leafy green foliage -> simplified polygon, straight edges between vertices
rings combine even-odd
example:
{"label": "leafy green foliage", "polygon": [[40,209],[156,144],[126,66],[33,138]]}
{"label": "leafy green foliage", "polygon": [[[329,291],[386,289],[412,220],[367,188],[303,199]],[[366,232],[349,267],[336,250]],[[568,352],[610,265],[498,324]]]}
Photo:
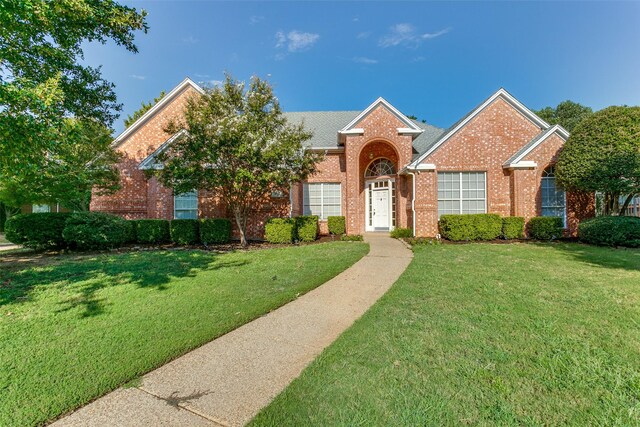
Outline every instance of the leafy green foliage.
{"label": "leafy green foliage", "polygon": [[346,222],[344,216],[329,216],[327,219],[328,230],[330,234],[335,235],[342,235],[346,233]]}
{"label": "leafy green foliage", "polygon": [[265,240],[270,243],[293,243],[295,236],[295,223],[293,219],[287,218],[270,218],[265,225]]}
{"label": "leafy green foliage", "polygon": [[567,131],[572,132],[576,125],[586,118],[593,114],[593,110],[589,107],[567,100],[560,103],[556,108],[547,107],[535,112],[537,115],[550,124],[558,124],[565,128]]}
{"label": "leafy green foliage", "polygon": [[32,214],[21,214],[13,216],[7,220],[5,225],[6,239],[13,243],[23,245],[26,247],[38,249],[57,248],[63,248],[67,246],[63,234],[66,221],[71,214],[67,213],[34,213]]}
{"label": "leafy green foliage", "polygon": [[440,216],[439,225],[440,232],[445,239],[455,241],[493,240],[499,238],[502,232],[502,220],[500,216],[496,214],[451,214]]}
{"label": "leafy green foliage", "polygon": [[359,242],[364,241],[364,239],[362,235],[356,234],[349,235],[345,234],[343,234],[340,239],[342,241],[355,242]]}
{"label": "leafy green foliage", "polygon": [[184,120],[170,123],[167,130],[172,133],[186,130],[166,150],[158,155],[158,159],[165,166],[156,172],[161,182],[177,194],[195,189],[214,191],[231,212],[238,228],[242,245],[246,245],[246,224],[250,214],[272,190],[285,189],[292,184],[303,180],[314,171],[320,155],[304,149],[303,143],[312,136],[302,125],[292,125],[287,122],[271,87],[267,82],[256,77],[251,80],[248,87],[227,75],[223,86],[206,89],[203,95],[189,98],[184,113]]}
{"label": "leafy green foliage", "polygon": [[117,102],[113,84],[102,78],[100,69],[81,64],[84,43],[112,41],[132,52],[137,52],[134,42],[134,32],[140,30],[147,31],[146,12],[123,6],[111,0],[98,1],[84,0],[4,0],[0,8],[0,55],[2,66],[0,83],[0,181],[17,175],[20,179],[37,174],[50,155],[55,155],[58,147],[65,139],[64,122],[67,116],[111,125],[121,107]]}
{"label": "leafy green foliage", "polygon": [[134,224],[136,232],[136,240],[138,243],[149,244],[156,244],[170,242],[170,229],[168,220],[158,219],[140,219],[131,221]]}
{"label": "leafy green foliage", "polygon": [[202,219],[199,226],[200,238],[201,242],[206,245],[213,244],[220,244],[229,242],[231,238],[232,227],[229,219],[223,218],[212,218],[210,219]]}
{"label": "leafy green foliage", "polygon": [[173,219],[170,224],[170,236],[172,242],[181,245],[191,245],[199,243],[199,221],[196,219]]}
{"label": "leafy green foliage", "polygon": [[64,239],[70,247],[82,250],[103,249],[109,249],[118,247],[126,243],[131,241],[134,236],[132,223],[118,216],[99,212],[81,212],[71,214],[67,220],[63,233]]}
{"label": "leafy green foliage", "polygon": [[524,233],[525,219],[522,217],[516,217],[511,216],[507,217],[502,217],[502,238],[510,240],[511,239],[520,239],[524,237]]}
{"label": "leafy green foliage", "polygon": [[390,236],[393,238],[409,238],[413,237],[413,232],[411,228],[406,228],[398,227],[396,228],[390,232]]}
{"label": "leafy green foliage", "polygon": [[629,202],[632,195],[640,193],[640,122],[640,107],[612,106],[595,113],[577,125],[560,154],[556,168],[556,176],[560,185],[569,190],[605,193],[604,215],[624,214],[625,205],[619,206],[620,196],[628,196]]}
{"label": "leafy green foliage", "polygon": [[634,217],[605,216],[592,218],[579,223],[578,234],[581,241],[592,244],[604,246],[615,246],[640,247],[640,218]]}
{"label": "leafy green foliage", "polygon": [[302,242],[309,242],[317,240],[319,229],[318,220],[318,216],[312,215],[307,216],[298,216],[294,218],[295,230],[295,239]]}
{"label": "leafy green foliage", "polygon": [[153,101],[148,103],[142,102],[141,107],[133,113],[125,118],[124,123],[125,129],[128,128],[137,120],[142,116],[163,98],[167,93],[163,90],[158,97],[155,97]]}
{"label": "leafy green foliage", "polygon": [[540,240],[551,240],[561,238],[563,234],[563,219],[559,217],[535,217],[530,219],[527,225],[527,231],[530,238]]}

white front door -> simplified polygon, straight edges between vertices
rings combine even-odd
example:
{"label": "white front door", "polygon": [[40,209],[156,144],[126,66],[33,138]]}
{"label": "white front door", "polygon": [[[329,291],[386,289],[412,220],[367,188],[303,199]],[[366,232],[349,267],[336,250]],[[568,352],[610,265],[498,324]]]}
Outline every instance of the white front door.
{"label": "white front door", "polygon": [[389,188],[378,189],[373,191],[372,216],[372,221],[374,229],[389,229]]}

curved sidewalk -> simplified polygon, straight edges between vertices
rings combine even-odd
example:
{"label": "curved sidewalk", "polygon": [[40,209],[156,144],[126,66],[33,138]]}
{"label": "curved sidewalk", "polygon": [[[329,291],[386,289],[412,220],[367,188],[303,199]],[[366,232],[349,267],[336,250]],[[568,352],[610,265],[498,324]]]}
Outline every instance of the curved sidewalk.
{"label": "curved sidewalk", "polygon": [[386,292],[410,263],[413,254],[403,243],[384,234],[366,234],[365,239],[370,245],[370,252],[359,261],[336,277],[292,302],[225,335],[145,375],[138,387],[119,389],[95,401],[54,423],[55,427],[70,426],[159,426],[163,425],[200,426],[239,426],[247,423],[301,373],[303,369]]}

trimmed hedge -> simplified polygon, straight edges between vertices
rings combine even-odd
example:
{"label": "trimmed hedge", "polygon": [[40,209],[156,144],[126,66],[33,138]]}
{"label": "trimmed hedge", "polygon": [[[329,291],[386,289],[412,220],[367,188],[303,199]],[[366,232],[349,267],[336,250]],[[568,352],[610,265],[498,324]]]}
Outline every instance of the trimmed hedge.
{"label": "trimmed hedge", "polygon": [[168,220],[158,219],[140,219],[131,221],[134,226],[136,231],[136,240],[138,243],[149,244],[155,244],[166,243],[170,241],[170,225]]}
{"label": "trimmed hedge", "polygon": [[635,217],[615,216],[604,216],[590,219],[581,222],[578,227],[578,234],[581,241],[595,245],[608,246],[640,247],[640,218]]}
{"label": "trimmed hedge", "polygon": [[413,232],[411,228],[405,228],[399,227],[391,231],[390,236],[393,238],[409,238],[413,237]]}
{"label": "trimmed hedge", "polygon": [[364,240],[362,235],[349,235],[343,234],[340,240],[343,241],[362,241]]}
{"label": "trimmed hedge", "polygon": [[346,223],[345,216],[329,216],[327,219],[328,229],[329,233],[333,235],[342,235],[346,233]]}
{"label": "trimmed hedge", "polygon": [[175,219],[170,222],[170,238],[172,243],[183,245],[190,245],[199,243],[199,221],[196,219]]}
{"label": "trimmed hedge", "polygon": [[6,221],[5,226],[5,235],[6,239],[13,243],[36,249],[57,248],[63,248],[67,246],[63,234],[66,221],[70,217],[71,213],[33,213],[29,214],[20,214],[13,216]]}
{"label": "trimmed hedge", "polygon": [[502,234],[502,218],[496,214],[449,214],[440,216],[439,226],[441,235],[447,240],[458,241],[489,240],[497,239]]}
{"label": "trimmed hedge", "polygon": [[231,222],[229,219],[221,218],[212,218],[210,219],[202,219],[199,226],[200,240],[204,245],[226,243],[230,241],[231,235]]}
{"label": "trimmed hedge", "polygon": [[295,236],[295,227],[294,220],[287,218],[270,218],[265,225],[265,239],[270,243],[292,243]]}
{"label": "trimmed hedge", "polygon": [[133,224],[130,222],[118,216],[99,212],[83,212],[71,214],[66,221],[63,236],[69,246],[75,248],[83,250],[92,249],[106,249],[118,247],[131,240],[132,234]]}
{"label": "trimmed hedge", "polygon": [[564,225],[563,224],[563,219],[559,217],[534,217],[529,220],[527,227],[528,234],[530,238],[540,240],[553,240],[562,237]]}
{"label": "trimmed hedge", "polygon": [[524,236],[524,229],[525,221],[523,217],[515,217],[512,216],[508,217],[502,217],[502,237],[507,240],[514,239],[522,239]]}
{"label": "trimmed hedge", "polygon": [[295,239],[299,241],[305,242],[309,242],[317,240],[319,228],[318,221],[318,216],[312,215],[306,216],[298,216],[294,218],[295,230]]}

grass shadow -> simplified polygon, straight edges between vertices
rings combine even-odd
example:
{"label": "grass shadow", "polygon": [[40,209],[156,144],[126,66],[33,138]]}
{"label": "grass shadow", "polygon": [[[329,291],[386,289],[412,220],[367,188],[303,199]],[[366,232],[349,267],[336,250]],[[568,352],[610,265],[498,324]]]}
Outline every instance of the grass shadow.
{"label": "grass shadow", "polygon": [[578,261],[594,266],[612,269],[622,269],[632,271],[640,271],[640,249],[603,247],[596,246],[579,243],[572,243],[559,242],[555,243],[532,243],[535,245],[551,248],[569,256]]}

